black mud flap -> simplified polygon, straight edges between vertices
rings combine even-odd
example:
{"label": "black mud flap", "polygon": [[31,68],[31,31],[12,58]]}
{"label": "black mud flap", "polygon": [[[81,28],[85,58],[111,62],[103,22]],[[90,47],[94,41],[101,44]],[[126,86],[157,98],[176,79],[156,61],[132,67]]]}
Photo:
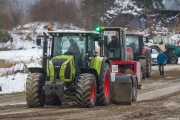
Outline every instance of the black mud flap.
{"label": "black mud flap", "polygon": [[48,81],[46,81],[45,84],[44,91],[45,89],[45,94],[48,95],[63,95],[64,91],[63,90],[64,85],[63,87],[63,82],[56,82],[56,84],[52,84],[52,82]]}
{"label": "black mud flap", "polygon": [[120,74],[115,76],[115,81],[112,81],[112,96],[111,101],[116,104],[131,104],[132,98],[132,86],[131,75],[126,75]]}
{"label": "black mud flap", "polygon": [[0,91],[2,91],[2,87],[0,85]]}
{"label": "black mud flap", "polygon": [[46,72],[43,68],[35,67],[30,67],[32,68],[28,68],[31,73],[41,73],[45,76],[46,76]]}

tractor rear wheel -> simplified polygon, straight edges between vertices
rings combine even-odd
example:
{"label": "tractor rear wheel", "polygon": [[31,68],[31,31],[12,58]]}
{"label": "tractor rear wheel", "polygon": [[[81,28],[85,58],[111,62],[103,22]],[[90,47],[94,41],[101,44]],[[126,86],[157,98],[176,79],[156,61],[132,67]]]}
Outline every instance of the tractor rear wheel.
{"label": "tractor rear wheel", "polygon": [[104,67],[103,72],[103,77],[102,75],[103,80],[99,82],[99,95],[97,97],[96,105],[105,106],[109,105],[110,104],[111,92],[111,84],[110,71],[109,66],[107,63]]}
{"label": "tractor rear wheel", "polygon": [[178,57],[176,55],[172,55],[170,58],[169,62],[172,64],[177,64],[178,60]]}
{"label": "tractor rear wheel", "polygon": [[45,102],[46,105],[58,105],[56,106],[61,105],[62,105],[62,102],[57,95],[46,95]]}
{"label": "tractor rear wheel", "polygon": [[151,63],[151,54],[149,54],[145,57],[147,57],[146,60],[146,77],[151,77],[151,66],[152,68]]}
{"label": "tractor rear wheel", "polygon": [[44,76],[40,73],[32,73],[27,77],[26,86],[26,101],[29,108],[38,107],[43,107],[45,103],[45,97],[44,90],[42,89],[44,85],[45,81],[45,80]]}
{"label": "tractor rear wheel", "polygon": [[82,73],[84,74],[80,74],[78,78],[77,86],[76,91],[76,100],[78,107],[83,108],[91,108],[95,106],[96,96],[96,80],[94,75],[90,73]]}
{"label": "tractor rear wheel", "polygon": [[139,62],[141,62],[142,75],[142,79],[146,79],[146,59],[139,59]]}

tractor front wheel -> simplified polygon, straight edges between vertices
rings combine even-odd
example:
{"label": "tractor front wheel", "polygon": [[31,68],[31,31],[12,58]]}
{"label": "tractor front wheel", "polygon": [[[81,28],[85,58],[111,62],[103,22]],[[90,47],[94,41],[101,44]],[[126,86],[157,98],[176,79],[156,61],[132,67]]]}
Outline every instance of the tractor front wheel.
{"label": "tractor front wheel", "polygon": [[104,67],[103,74],[103,80],[99,82],[99,95],[97,97],[96,105],[105,106],[109,105],[110,104],[111,92],[111,84],[110,73],[109,66],[107,63]]}
{"label": "tractor front wheel", "polygon": [[84,74],[80,74],[78,78],[77,86],[76,91],[76,100],[78,107],[83,108],[91,108],[95,106],[96,96],[96,80],[94,75],[90,73],[82,73]]}
{"label": "tractor front wheel", "polygon": [[45,80],[44,76],[40,73],[32,73],[27,77],[26,86],[26,101],[29,108],[38,107],[43,107],[45,103],[45,97],[44,90],[42,89],[44,85],[45,81],[43,80]]}

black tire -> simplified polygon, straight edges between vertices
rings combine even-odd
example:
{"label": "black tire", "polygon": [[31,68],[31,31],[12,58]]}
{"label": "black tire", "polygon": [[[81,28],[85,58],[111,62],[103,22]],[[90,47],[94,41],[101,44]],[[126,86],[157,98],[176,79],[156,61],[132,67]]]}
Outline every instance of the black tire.
{"label": "black tire", "polygon": [[103,71],[103,78],[102,76],[103,80],[101,81],[99,81],[99,95],[97,97],[96,105],[103,106],[108,106],[110,104],[111,94],[111,81],[110,72],[109,65],[107,64],[105,64]]}
{"label": "black tire", "polygon": [[172,64],[177,64],[178,62],[178,57],[176,55],[172,55],[170,58],[169,62]]}
{"label": "black tire", "polygon": [[132,101],[136,101],[137,99],[137,77],[133,83],[135,84],[133,84],[132,93]]}
{"label": "black tire", "polygon": [[76,91],[76,100],[78,107],[83,108],[91,108],[95,106],[96,98],[96,80],[94,75],[90,73],[82,73],[84,74],[80,74],[78,78],[77,86]]}
{"label": "black tire", "polygon": [[62,105],[62,102],[57,95],[46,95],[45,102],[46,105],[58,105],[56,106]]}
{"label": "black tire", "polygon": [[151,77],[151,71],[152,69],[151,66],[152,68],[151,63],[151,54],[149,53],[146,57],[146,76],[147,78]]}
{"label": "black tire", "polygon": [[29,108],[38,107],[43,107],[45,103],[45,97],[44,90],[42,89],[44,85],[45,81],[45,80],[44,76],[40,73],[32,73],[27,77],[26,86],[26,101]]}
{"label": "black tire", "polygon": [[146,59],[139,59],[139,62],[141,62],[142,75],[142,79],[146,79]]}

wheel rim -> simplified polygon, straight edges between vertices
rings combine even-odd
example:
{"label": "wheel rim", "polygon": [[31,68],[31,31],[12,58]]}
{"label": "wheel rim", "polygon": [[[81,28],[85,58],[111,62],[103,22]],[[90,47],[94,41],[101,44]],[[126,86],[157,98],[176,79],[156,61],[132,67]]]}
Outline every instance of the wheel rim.
{"label": "wheel rim", "polygon": [[94,100],[95,93],[93,92],[95,92],[94,88],[95,90],[94,81],[91,85],[90,92],[90,101],[93,102]]}
{"label": "wheel rim", "polygon": [[109,96],[109,90],[110,86],[109,77],[107,73],[105,77],[104,88],[104,94],[105,98],[108,98]]}
{"label": "wheel rim", "polygon": [[172,57],[172,63],[175,63],[176,61],[175,57]]}

